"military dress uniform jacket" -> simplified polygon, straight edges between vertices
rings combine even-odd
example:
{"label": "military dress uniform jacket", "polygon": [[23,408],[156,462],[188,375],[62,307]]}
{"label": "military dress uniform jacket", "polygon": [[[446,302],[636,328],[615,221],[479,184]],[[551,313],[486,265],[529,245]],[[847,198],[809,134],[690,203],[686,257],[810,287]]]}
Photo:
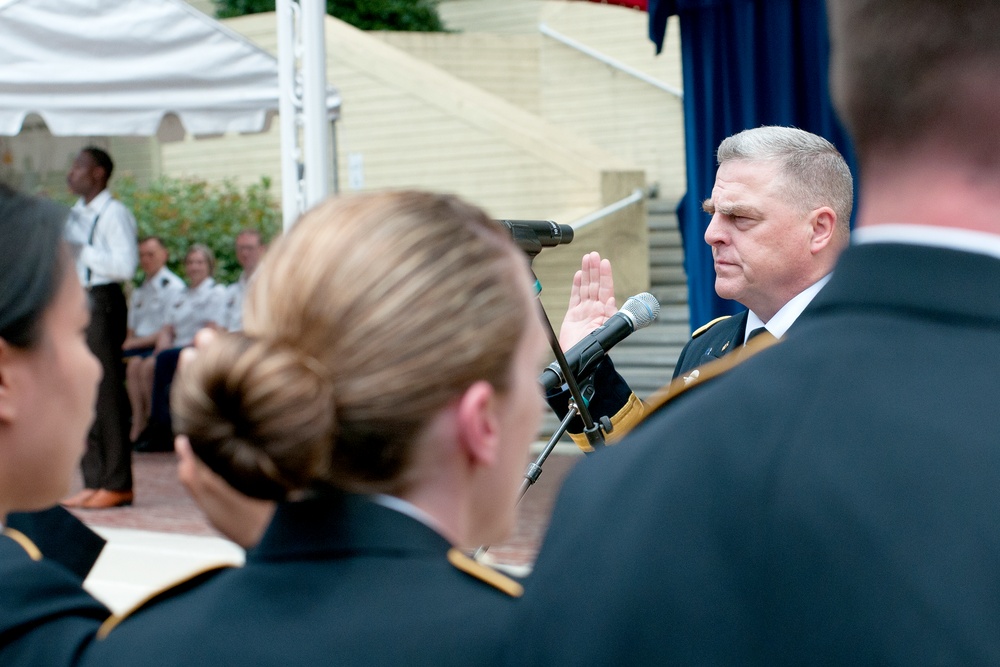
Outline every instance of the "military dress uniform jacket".
{"label": "military dress uniform jacket", "polygon": [[107,541],[98,535],[62,506],[55,506],[46,510],[24,513],[18,512],[7,514],[6,527],[15,529],[26,536],[46,558],[56,561],[78,576],[81,582],[87,577],[103,550]]}
{"label": "military dress uniform jacket", "polygon": [[[0,665],[7,667],[57,666],[74,664],[80,652],[92,642],[98,628],[111,612],[81,588],[82,577],[56,560],[46,557],[32,541],[19,531],[8,527],[0,537]],[[38,525],[52,526],[52,519],[47,516]],[[79,537],[79,532],[74,529],[70,536]],[[83,549],[89,553],[91,549],[89,545]]]}
{"label": "military dress uniform jacket", "polygon": [[[997,408],[1000,336],[1000,260],[984,255],[912,245],[884,243],[855,246],[844,253],[832,279],[780,342],[716,379],[690,389],[640,424],[621,447],[607,448],[580,463],[565,482],[512,633],[523,641],[509,661],[518,665],[676,664],[1000,665],[1000,412]],[[583,551],[594,572],[584,579],[570,566]],[[528,631],[543,624],[547,631],[534,635]]]}
{"label": "military dress uniform jacket", "polygon": [[[645,409],[641,401],[632,391],[625,379],[616,371],[610,358],[605,358],[595,370],[593,378],[595,392],[588,406],[595,421],[602,416],[608,416],[613,428],[607,442],[616,442],[642,419]],[[745,310],[735,315],[717,318],[696,330],[681,352],[674,369],[673,379],[686,375],[695,369],[720,358],[743,345],[749,312]],[[560,390],[546,397],[550,405],[561,418],[568,412],[569,390]],[[570,436],[584,452],[593,450],[582,432],[584,423],[577,417],[569,425]]]}
{"label": "military dress uniform jacket", "polygon": [[281,505],[260,544],[248,553],[245,567],[226,570],[196,586],[165,592],[116,626],[88,652],[85,664],[106,667],[117,665],[241,665],[478,665],[496,657],[515,594],[521,594],[519,584],[456,553],[439,534],[412,518],[362,497],[333,493],[325,498]]}

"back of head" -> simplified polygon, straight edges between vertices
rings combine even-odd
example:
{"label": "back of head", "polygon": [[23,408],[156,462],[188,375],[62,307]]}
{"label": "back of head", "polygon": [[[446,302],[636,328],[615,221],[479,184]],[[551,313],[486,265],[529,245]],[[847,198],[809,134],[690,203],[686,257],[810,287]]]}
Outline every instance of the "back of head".
{"label": "back of head", "polygon": [[903,154],[929,144],[946,145],[980,163],[995,165],[1000,154],[1000,137],[996,131],[1000,115],[1000,4],[994,0],[827,0],[831,31],[831,92],[840,115],[849,128],[863,164],[886,153]]}
{"label": "back of head", "polygon": [[806,211],[826,206],[836,212],[841,238],[846,239],[849,234],[849,223],[853,202],[853,179],[846,161],[832,143],[820,136],[797,128],[778,126],[765,126],[742,131],[723,140],[716,153],[719,165],[731,160],[773,161],[779,164],[785,180],[785,190],[790,204],[800,205]]}
{"label": "back of head", "polygon": [[503,229],[479,209],[451,196],[417,192],[396,192],[331,199],[305,214],[288,234],[275,242],[248,288],[244,335],[223,337],[183,371],[172,398],[180,432],[188,433],[196,453],[233,485],[255,497],[284,498],[290,492],[327,482],[347,489],[396,493],[406,488],[411,444],[425,424],[474,382],[485,379],[502,391],[507,387],[511,362],[530,314],[525,261]]}
{"label": "back of head", "polygon": [[68,211],[55,203],[17,193],[0,184],[0,338],[17,347],[31,347],[39,338],[41,316],[56,295],[63,273],[69,267],[68,254],[63,247],[62,234]]}

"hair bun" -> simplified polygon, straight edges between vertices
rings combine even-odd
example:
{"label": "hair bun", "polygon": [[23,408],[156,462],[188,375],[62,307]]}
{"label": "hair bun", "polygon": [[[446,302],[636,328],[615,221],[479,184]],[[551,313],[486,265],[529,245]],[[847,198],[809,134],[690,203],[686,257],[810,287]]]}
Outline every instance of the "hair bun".
{"label": "hair bun", "polygon": [[253,497],[276,500],[284,499],[290,491],[305,489],[317,482],[328,480],[335,418],[331,384],[319,362],[287,346],[250,338],[242,334],[227,334],[221,336],[181,369],[170,397],[177,431],[188,436],[194,452],[212,469],[240,491]]}

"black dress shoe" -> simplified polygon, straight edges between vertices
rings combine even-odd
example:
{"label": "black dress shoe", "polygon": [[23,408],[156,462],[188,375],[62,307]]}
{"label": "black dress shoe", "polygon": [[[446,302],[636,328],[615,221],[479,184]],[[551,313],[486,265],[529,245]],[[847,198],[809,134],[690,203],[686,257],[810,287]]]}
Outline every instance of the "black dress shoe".
{"label": "black dress shoe", "polygon": [[134,451],[146,453],[151,452],[169,452],[174,451],[173,434],[169,428],[162,425],[150,424],[140,435],[133,445]]}

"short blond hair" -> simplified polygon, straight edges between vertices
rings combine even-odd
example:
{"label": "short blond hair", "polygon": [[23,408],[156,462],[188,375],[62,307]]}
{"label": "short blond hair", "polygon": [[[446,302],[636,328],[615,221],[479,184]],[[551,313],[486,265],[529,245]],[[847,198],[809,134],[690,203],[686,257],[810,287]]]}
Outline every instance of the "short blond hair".
{"label": "short blond hair", "polygon": [[290,233],[275,242],[248,289],[244,334],[224,336],[182,372],[172,398],[179,432],[188,434],[195,452],[240,491],[259,497],[281,499],[290,492],[328,483],[350,490],[396,492],[404,484],[412,441],[432,417],[476,381],[486,380],[502,392],[508,388],[511,362],[532,314],[527,284],[526,258],[517,250],[506,231],[482,211],[454,196],[415,192],[356,195],[328,200],[303,216]]}

